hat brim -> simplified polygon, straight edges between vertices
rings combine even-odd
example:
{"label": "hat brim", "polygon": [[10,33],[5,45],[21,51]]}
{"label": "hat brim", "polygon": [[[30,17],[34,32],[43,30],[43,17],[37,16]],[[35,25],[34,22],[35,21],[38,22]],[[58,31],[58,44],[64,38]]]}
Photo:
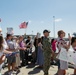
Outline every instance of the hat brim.
{"label": "hat brim", "polygon": [[48,30],[44,30],[43,33],[49,33],[52,32]]}
{"label": "hat brim", "polygon": [[48,31],[49,34],[51,31]]}

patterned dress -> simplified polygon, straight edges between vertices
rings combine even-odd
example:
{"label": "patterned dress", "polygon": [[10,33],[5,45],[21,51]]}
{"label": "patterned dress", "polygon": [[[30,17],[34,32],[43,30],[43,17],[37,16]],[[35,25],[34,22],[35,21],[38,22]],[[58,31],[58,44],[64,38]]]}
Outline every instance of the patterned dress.
{"label": "patterned dress", "polygon": [[42,66],[44,62],[43,51],[41,42],[40,44],[39,42],[38,46],[37,59],[37,64],[40,66]]}

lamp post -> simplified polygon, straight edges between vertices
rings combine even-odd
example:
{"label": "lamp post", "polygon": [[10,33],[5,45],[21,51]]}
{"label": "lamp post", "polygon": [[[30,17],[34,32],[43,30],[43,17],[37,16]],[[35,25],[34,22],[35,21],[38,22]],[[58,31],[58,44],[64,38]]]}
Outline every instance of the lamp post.
{"label": "lamp post", "polygon": [[[1,25],[0,24],[0,34],[2,31]],[[1,19],[0,17],[0,21],[1,23]]]}
{"label": "lamp post", "polygon": [[53,16],[53,25],[54,37],[55,39],[55,16]]}

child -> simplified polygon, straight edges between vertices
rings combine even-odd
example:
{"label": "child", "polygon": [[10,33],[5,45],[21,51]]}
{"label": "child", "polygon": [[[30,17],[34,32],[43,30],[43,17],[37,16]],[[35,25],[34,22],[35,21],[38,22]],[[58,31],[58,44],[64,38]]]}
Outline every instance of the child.
{"label": "child", "polygon": [[[65,32],[63,30],[59,30],[61,31],[58,31],[58,36],[57,45],[59,52],[59,54],[62,48],[66,49],[67,52],[70,47],[70,43],[69,41],[68,46],[65,40],[63,39],[65,36]],[[65,75],[66,73],[66,69],[68,69],[68,62],[66,61],[62,61],[64,60],[59,59],[58,64],[58,75]],[[70,36],[69,39],[70,41]]]}
{"label": "child", "polygon": [[[16,57],[15,54],[7,57],[8,67],[8,72],[9,70],[8,75],[10,75],[12,73],[16,73],[15,68],[16,61]],[[15,52],[15,48],[14,43],[12,40],[13,36],[11,34],[7,34],[7,39],[8,51]],[[11,69],[11,65],[12,67],[12,72]]]}
{"label": "child", "polygon": [[[0,71],[2,68],[2,66],[4,62],[6,57],[5,54],[11,54],[12,52],[5,50],[4,44],[4,40],[2,36],[0,36]],[[1,72],[0,74],[1,75]]]}

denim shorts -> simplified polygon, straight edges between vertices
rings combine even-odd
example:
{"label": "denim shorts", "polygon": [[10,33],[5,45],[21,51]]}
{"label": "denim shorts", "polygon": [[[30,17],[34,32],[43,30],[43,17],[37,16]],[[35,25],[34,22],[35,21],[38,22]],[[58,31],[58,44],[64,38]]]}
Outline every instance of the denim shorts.
{"label": "denim shorts", "polygon": [[7,61],[10,65],[11,64],[16,62],[16,58],[15,55],[12,55],[7,57]]}

